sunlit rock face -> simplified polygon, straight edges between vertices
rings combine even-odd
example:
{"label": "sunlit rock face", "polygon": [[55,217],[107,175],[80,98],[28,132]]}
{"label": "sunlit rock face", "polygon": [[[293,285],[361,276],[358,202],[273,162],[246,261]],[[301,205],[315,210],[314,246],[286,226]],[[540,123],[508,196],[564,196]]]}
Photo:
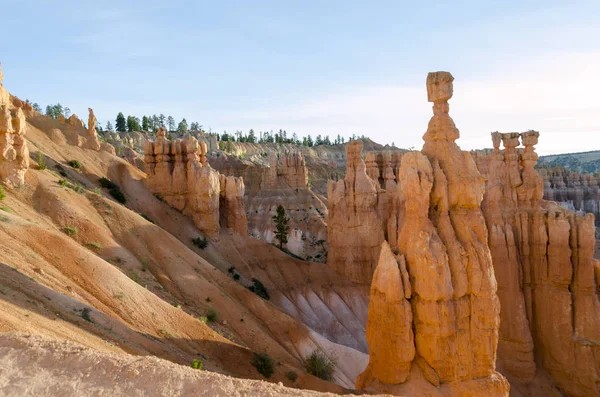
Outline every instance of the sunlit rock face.
{"label": "sunlit rock face", "polygon": [[[492,133],[493,152],[475,156],[487,186],[483,206],[489,233],[489,242],[497,279],[502,309],[498,361],[510,375],[524,382],[532,381],[536,373],[536,361],[546,369],[558,386],[571,396],[600,396],[598,380],[600,365],[597,358],[600,353],[600,306],[598,295],[600,264],[594,258],[594,215],[569,210],[563,205],[541,199],[544,194],[553,199],[569,197],[561,183],[562,177],[545,171],[546,181],[534,168],[538,158],[535,149],[540,134],[534,130],[522,133]],[[550,179],[556,188],[545,192],[544,184]],[[571,192],[571,197],[577,202],[577,193]]]}
{"label": "sunlit rock face", "polygon": [[243,200],[244,192],[244,184],[242,178],[226,177],[210,167],[206,159],[207,147],[204,142],[198,142],[194,137],[189,137],[185,140],[178,139],[173,141],[167,140],[165,130],[161,128],[158,132],[156,141],[147,141],[144,150],[144,158],[147,175],[146,185],[153,193],[175,208],[192,217],[197,227],[203,232],[213,238],[217,238],[220,230],[220,220],[227,227],[241,234],[247,234],[247,223]]}
{"label": "sunlit rock face", "polygon": [[[433,104],[434,114],[425,133],[423,150],[402,154],[396,173],[392,167],[391,157],[383,160],[383,172],[376,172],[378,159],[368,156],[369,176],[359,155],[356,177],[349,171],[345,181],[332,185],[334,194],[345,194],[349,217],[355,207],[356,224],[361,224],[361,215],[365,213],[374,218],[365,223],[374,225],[372,233],[379,241],[378,253],[359,251],[376,256],[376,261],[366,254],[359,268],[345,267],[330,263],[336,270],[345,274],[360,275],[365,283],[372,277],[367,334],[370,350],[370,363],[357,380],[357,387],[400,394],[409,393],[417,384],[422,392],[432,395],[464,395],[466,389],[471,395],[508,396],[509,384],[495,369],[500,313],[500,307],[491,256],[487,241],[488,232],[480,205],[484,195],[484,182],[470,154],[460,150],[455,141],[460,134],[448,112],[453,78],[447,71],[428,74],[427,83],[428,98]],[[385,190],[379,181],[373,181],[377,177],[386,181]],[[357,191],[367,196],[364,200]]]}
{"label": "sunlit rock face", "polygon": [[25,182],[25,174],[29,166],[29,151],[25,137],[27,125],[22,107],[25,104],[17,99],[17,107],[10,102],[10,96],[2,84],[3,76],[0,63],[0,181],[9,186],[15,187],[22,186]]}

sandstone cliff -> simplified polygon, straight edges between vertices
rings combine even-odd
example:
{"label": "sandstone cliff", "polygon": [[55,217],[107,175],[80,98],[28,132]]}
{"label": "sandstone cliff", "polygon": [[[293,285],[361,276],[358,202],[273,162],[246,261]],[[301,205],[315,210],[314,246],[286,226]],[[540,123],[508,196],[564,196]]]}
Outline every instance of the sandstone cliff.
{"label": "sandstone cliff", "polygon": [[220,220],[224,221],[224,226],[228,227],[241,234],[247,234],[247,224],[246,215],[243,203],[244,185],[242,178],[224,177],[209,165],[206,158],[207,148],[204,142],[199,142],[191,136],[185,140],[178,139],[173,141],[167,140],[165,131],[162,127],[158,132],[156,141],[146,141],[144,152],[144,158],[147,177],[146,183],[149,190],[176,209],[192,217],[199,230],[216,239],[220,229]]}
{"label": "sandstone cliff", "polygon": [[[600,387],[598,383],[600,368],[597,358],[600,353],[600,303],[598,299],[599,262],[594,260],[594,219],[592,215],[579,215],[553,202],[542,200],[544,179],[533,169],[538,157],[534,150],[540,133],[533,131],[522,133],[492,133],[494,151],[486,155],[479,154],[475,157],[487,185],[483,206],[489,232],[489,242],[499,287],[498,292],[502,305],[498,363],[512,376],[524,382],[531,382],[536,374],[536,361],[546,369],[560,388],[570,396],[600,396]],[[557,194],[565,193],[560,187]],[[525,148],[517,148],[522,143]]]}

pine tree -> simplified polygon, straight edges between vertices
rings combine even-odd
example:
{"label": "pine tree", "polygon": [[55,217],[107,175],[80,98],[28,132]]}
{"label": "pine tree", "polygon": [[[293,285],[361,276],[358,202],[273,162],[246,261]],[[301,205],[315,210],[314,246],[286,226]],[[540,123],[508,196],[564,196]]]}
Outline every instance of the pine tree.
{"label": "pine tree", "polygon": [[34,102],[32,105],[33,110],[37,111],[36,112],[40,113],[42,112],[42,108],[41,107],[38,103]]}
{"label": "pine tree", "polygon": [[54,112],[54,118],[58,118],[61,115],[65,116],[64,115],[63,110],[63,106],[59,103],[57,103],[57,104],[53,106]]}
{"label": "pine tree", "polygon": [[161,113],[158,117],[159,123],[160,124],[159,127],[166,127],[165,121],[166,121],[165,115]]}
{"label": "pine tree", "polygon": [[188,124],[185,118],[183,118],[181,122],[178,124],[177,131],[180,133],[184,133],[188,131]]}
{"label": "pine tree", "polygon": [[276,227],[274,233],[275,233],[275,237],[279,242],[279,248],[282,249],[283,244],[288,242],[287,237],[288,233],[290,229],[289,224],[288,226],[289,219],[286,215],[285,209],[282,205],[278,205],[276,211],[276,215],[272,217]]}
{"label": "pine tree", "polygon": [[106,126],[105,130],[106,129],[108,131],[113,131],[113,127],[111,123],[109,122],[111,121],[107,121]]}
{"label": "pine tree", "polygon": [[69,118],[71,114],[71,112],[70,108],[66,107],[64,109],[64,114],[65,118]]}
{"label": "pine tree", "polygon": [[144,115],[142,118],[142,130],[144,131],[148,131],[150,130],[149,125],[149,121],[148,117]]}
{"label": "pine tree", "polygon": [[247,140],[247,142],[251,143],[255,143],[256,139],[254,130],[252,129],[250,129],[248,133]]}
{"label": "pine tree", "polygon": [[128,132],[139,131],[141,130],[140,122],[139,118],[138,118],[134,116],[128,116],[126,121],[127,127]]}
{"label": "pine tree", "polygon": [[173,117],[172,116],[168,116],[167,121],[169,131],[174,131],[175,129],[175,121]]}
{"label": "pine tree", "polygon": [[121,132],[125,132],[127,128],[126,120],[122,112],[119,112],[116,119],[116,131]]}

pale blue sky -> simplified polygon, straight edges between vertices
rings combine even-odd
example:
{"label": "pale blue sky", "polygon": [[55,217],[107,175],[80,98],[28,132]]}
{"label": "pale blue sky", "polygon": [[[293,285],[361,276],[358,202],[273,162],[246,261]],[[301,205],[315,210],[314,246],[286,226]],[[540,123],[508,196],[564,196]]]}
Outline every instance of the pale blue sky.
{"label": "pale blue sky", "polygon": [[7,87],[11,93],[44,105],[59,102],[85,118],[89,106],[103,124],[120,112],[137,115],[160,113],[200,123],[217,131],[286,129],[289,133],[343,135],[364,134],[383,144],[394,142],[401,147],[419,147],[432,110],[426,101],[425,78],[428,71],[447,70],[455,76],[455,93],[450,110],[461,133],[460,145],[465,149],[490,146],[489,131],[541,130],[540,154],[600,149],[600,1],[355,1],[72,1],[0,0],[3,31],[0,52]]}

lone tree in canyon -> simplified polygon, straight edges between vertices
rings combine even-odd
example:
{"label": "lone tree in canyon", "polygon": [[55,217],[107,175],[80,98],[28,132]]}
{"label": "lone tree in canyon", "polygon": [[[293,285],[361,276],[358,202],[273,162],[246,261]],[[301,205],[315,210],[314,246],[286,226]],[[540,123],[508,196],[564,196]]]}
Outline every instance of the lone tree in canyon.
{"label": "lone tree in canyon", "polygon": [[276,226],[275,233],[275,237],[279,242],[279,248],[282,249],[282,245],[288,241],[287,236],[290,228],[288,224],[289,219],[286,215],[285,209],[282,205],[278,205],[276,211],[276,215],[272,217]]}

